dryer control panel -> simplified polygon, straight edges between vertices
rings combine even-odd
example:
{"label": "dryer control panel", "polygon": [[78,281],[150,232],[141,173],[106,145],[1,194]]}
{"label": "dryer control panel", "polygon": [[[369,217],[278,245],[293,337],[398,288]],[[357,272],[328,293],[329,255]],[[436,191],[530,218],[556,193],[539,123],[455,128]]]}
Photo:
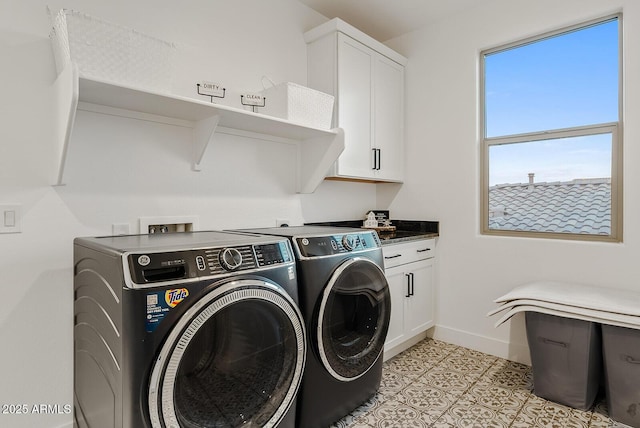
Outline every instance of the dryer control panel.
{"label": "dryer control panel", "polygon": [[380,247],[380,242],[376,232],[364,231],[363,232],[306,237],[295,237],[296,246],[301,256],[306,258],[313,257],[327,256],[375,249]]}
{"label": "dryer control panel", "polygon": [[181,251],[133,253],[127,254],[127,260],[132,282],[139,285],[152,284],[197,278],[213,277],[240,271],[244,272],[264,269],[280,264],[294,263],[293,255],[288,241],[282,240],[278,242],[266,244],[195,249]]}

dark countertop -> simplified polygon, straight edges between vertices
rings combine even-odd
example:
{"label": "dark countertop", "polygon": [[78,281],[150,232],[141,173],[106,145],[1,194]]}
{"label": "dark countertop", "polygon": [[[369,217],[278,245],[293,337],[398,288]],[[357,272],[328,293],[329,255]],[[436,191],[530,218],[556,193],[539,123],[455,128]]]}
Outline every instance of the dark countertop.
{"label": "dark countertop", "polygon": [[[396,226],[396,231],[377,231],[383,245],[393,244],[401,242],[423,239],[431,239],[439,236],[439,222],[429,221],[401,220],[392,220],[391,224]],[[343,227],[361,228],[364,220],[351,220],[349,221],[335,221],[312,223],[307,223],[307,225]]]}
{"label": "dark countertop", "polygon": [[411,231],[396,230],[392,232],[378,232],[382,245],[394,244],[401,242],[417,240],[422,239],[431,239],[439,236],[439,233],[427,232],[423,233]]}

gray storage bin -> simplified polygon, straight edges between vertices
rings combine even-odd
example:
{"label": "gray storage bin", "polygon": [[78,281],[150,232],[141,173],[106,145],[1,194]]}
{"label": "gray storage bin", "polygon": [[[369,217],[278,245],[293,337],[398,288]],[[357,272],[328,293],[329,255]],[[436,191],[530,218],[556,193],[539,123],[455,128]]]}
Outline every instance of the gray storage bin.
{"label": "gray storage bin", "polygon": [[527,336],[532,364],[534,392],[539,397],[578,409],[586,410],[591,408],[598,392],[602,370],[601,335],[600,325],[592,322],[534,312],[526,312],[525,316]]}
{"label": "gray storage bin", "polygon": [[634,427],[640,427],[640,330],[606,325],[602,325],[603,350],[605,373],[605,386],[607,394],[607,401],[610,417],[615,420]]}

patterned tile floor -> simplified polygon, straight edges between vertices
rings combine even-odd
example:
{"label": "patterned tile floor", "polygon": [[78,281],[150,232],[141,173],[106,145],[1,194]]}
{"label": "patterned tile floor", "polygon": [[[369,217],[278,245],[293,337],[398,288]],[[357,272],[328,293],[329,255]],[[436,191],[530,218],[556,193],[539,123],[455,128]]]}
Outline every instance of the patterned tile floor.
{"label": "patterned tile floor", "polygon": [[626,427],[610,420],[607,415],[606,400],[599,398],[592,411],[581,411],[539,398],[532,393],[532,376],[530,367],[461,347],[426,338],[413,347],[385,362],[380,390],[377,394],[349,415],[334,424],[332,428],[370,428],[472,427],[476,428],[527,427],[574,428],[587,427]]}

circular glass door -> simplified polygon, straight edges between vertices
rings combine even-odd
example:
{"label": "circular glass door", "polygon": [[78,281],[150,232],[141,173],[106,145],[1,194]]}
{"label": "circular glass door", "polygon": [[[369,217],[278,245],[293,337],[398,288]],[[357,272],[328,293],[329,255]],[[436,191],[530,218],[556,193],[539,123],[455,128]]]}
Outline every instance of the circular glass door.
{"label": "circular glass door", "polygon": [[294,302],[276,286],[261,281],[243,280],[232,282],[217,288],[204,297],[186,312],[169,336],[157,359],[152,372],[149,393],[150,415],[153,427],[181,428],[248,427],[275,427],[294,401],[301,379],[306,349],[302,317]]}
{"label": "circular glass door", "polygon": [[336,269],[324,291],[319,310],[317,340],[319,353],[324,366],[336,379],[347,381],[360,377],[372,367],[382,352],[388,329],[391,306],[389,289],[383,270],[375,263],[365,258],[354,258],[345,262]]}

